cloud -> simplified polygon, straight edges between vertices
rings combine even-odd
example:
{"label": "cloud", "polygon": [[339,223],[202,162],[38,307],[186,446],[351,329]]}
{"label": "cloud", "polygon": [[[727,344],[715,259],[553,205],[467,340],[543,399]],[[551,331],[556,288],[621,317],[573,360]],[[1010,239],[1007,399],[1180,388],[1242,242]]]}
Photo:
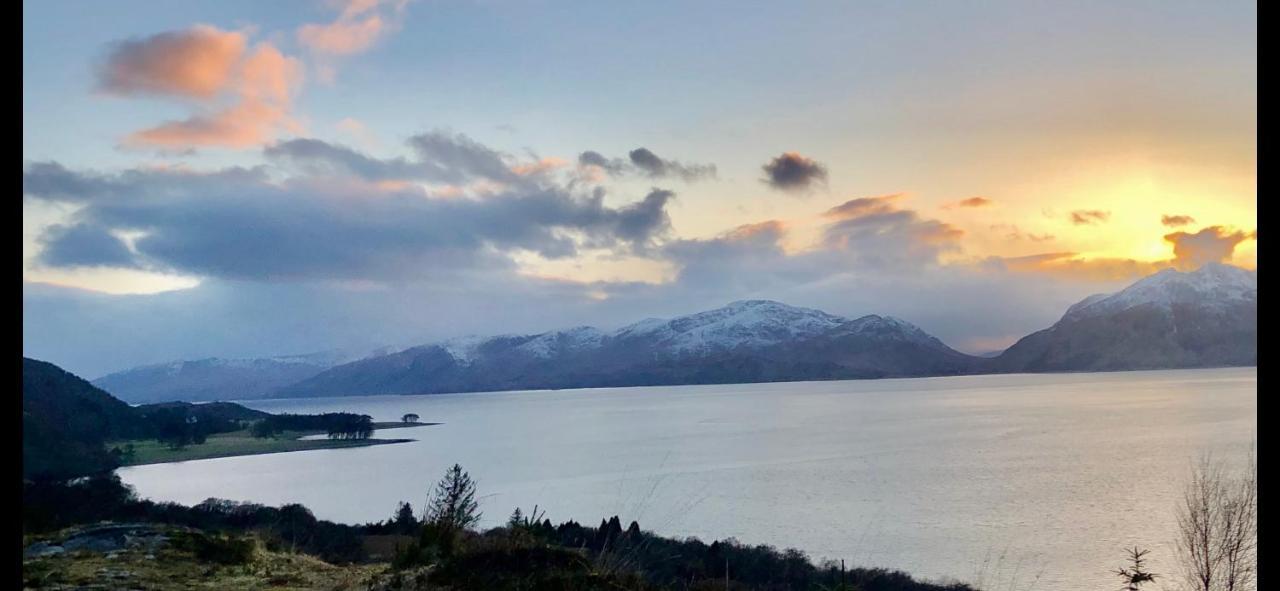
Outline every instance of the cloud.
{"label": "cloud", "polygon": [[870,215],[888,213],[896,210],[896,206],[891,203],[902,198],[903,194],[892,194],[878,197],[856,198],[831,208],[822,214],[823,217],[838,219],[850,219]]}
{"label": "cloud", "polygon": [[801,192],[809,190],[813,185],[826,182],[828,178],[828,172],[824,165],[812,159],[795,152],[786,152],[762,166],[765,175],[764,182],[776,189],[794,192]]}
{"label": "cloud", "polygon": [[113,44],[104,62],[97,71],[98,87],[105,92],[125,96],[147,94],[170,95],[203,99],[213,98],[231,82],[235,69],[245,50],[247,41],[244,33],[222,30],[206,25],[198,25],[186,30],[166,32],[143,38],[123,41]]}
{"label": "cloud", "polygon": [[1163,215],[1161,219],[1163,225],[1171,227],[1175,227],[1184,226],[1195,222],[1193,217],[1185,215]]}
{"label": "cloud", "polygon": [[332,83],[336,77],[336,69],[333,63],[336,59],[365,52],[371,48],[382,38],[399,28],[407,0],[349,0],[341,3],[343,7],[338,17],[332,22],[322,24],[312,23],[303,25],[296,30],[296,41],[317,60],[316,69],[322,82]]}
{"label": "cloud", "polygon": [[[1031,332],[1052,323],[1070,303],[1099,290],[1098,278],[1026,272],[999,265],[938,264],[937,255],[956,246],[959,231],[904,207],[901,195],[853,199],[830,209],[824,217],[827,241],[791,253],[782,247],[789,226],[777,219],[742,225],[709,239],[670,239],[670,191],[655,189],[630,205],[604,206],[604,191],[576,192],[552,185],[525,184],[497,194],[438,199],[413,188],[386,191],[361,178],[299,176],[276,182],[265,168],[212,171],[132,170],[111,174],[72,171],[54,163],[35,163],[24,171],[24,194],[80,206],[73,222],[103,233],[137,233],[132,263],[151,268],[162,266],[205,277],[197,288],[146,296],[105,296],[24,284],[24,350],[95,373],[183,357],[274,355],[342,346],[413,345],[457,335],[533,332],[586,323],[607,328],[646,317],[690,313],[744,298],[769,298],[853,317],[871,313],[896,315],[960,346]],[[512,262],[511,253],[529,251],[551,259],[598,248],[669,263],[674,271],[669,282],[579,281],[527,276]],[[90,318],[100,319],[89,338],[67,339]],[[132,336],[127,347],[103,347],[126,333]]]}
{"label": "cloud", "polygon": [[516,182],[521,177],[511,169],[510,157],[481,144],[462,134],[452,134],[441,130],[412,136],[408,142],[418,156],[422,167],[435,177],[446,182],[464,182],[471,179],[480,178],[503,182]]}
{"label": "cloud", "polygon": [[983,197],[978,196],[960,200],[957,205],[964,208],[972,208],[983,207],[991,205],[995,202],[991,201],[993,200]]}
{"label": "cloud", "polygon": [[607,158],[598,152],[589,150],[581,153],[577,161],[581,167],[594,167],[612,176],[621,176],[629,174],[637,174],[652,179],[677,178],[690,183],[702,180],[717,178],[717,170],[714,164],[688,164],[676,160],[664,159],[647,148],[639,147],[629,152],[627,159]]}
{"label": "cloud", "polygon": [[415,157],[375,158],[351,148],[311,138],[294,139],[274,144],[264,149],[264,155],[273,161],[293,167],[306,174],[335,176],[352,175],[371,181],[421,181],[459,185],[477,181],[486,181],[506,186],[531,184],[545,180],[545,175],[565,165],[561,159],[542,158],[532,162],[520,162],[512,156],[479,143],[465,135],[440,130],[412,136],[406,141]]}
{"label": "cloud", "polygon": [[54,267],[109,267],[126,268],[135,266],[134,255],[120,238],[97,226],[81,224],[69,225],[55,225],[48,228],[38,241],[43,246],[38,259],[41,264]]}
{"label": "cloud", "polygon": [[303,78],[301,62],[285,55],[269,42],[258,43],[251,53],[245,54],[246,38],[243,33],[223,31],[206,25],[199,25],[187,30],[162,33],[145,39],[120,42],[113,47],[99,73],[99,86],[110,93],[125,96],[143,94],[166,95],[198,100],[197,112],[184,119],[171,121],[130,134],[124,140],[124,146],[158,148],[170,151],[180,151],[203,147],[247,148],[265,144],[281,131],[298,131],[299,127],[291,116],[292,103]]}
{"label": "cloud", "polygon": [[840,251],[862,266],[881,268],[886,266],[911,267],[936,264],[941,253],[959,250],[959,239],[964,235],[963,231],[939,220],[922,218],[916,211],[898,208],[895,203],[902,195],[886,196],[854,199],[827,210],[822,216],[834,221],[823,229],[822,244],[828,249]]}
{"label": "cloud", "polygon": [[1173,245],[1174,257],[1166,260],[1144,261],[1126,258],[1085,258],[1074,252],[1052,252],[1019,257],[991,257],[983,261],[983,265],[1009,271],[1047,275],[1069,280],[1095,282],[1119,281],[1130,282],[1169,267],[1192,271],[1209,262],[1230,262],[1236,246],[1245,240],[1256,239],[1256,231],[1249,233],[1213,225],[1196,233],[1178,232],[1165,235],[1163,239]]}
{"label": "cloud", "polygon": [[[653,247],[671,231],[666,208],[675,193],[655,188],[639,201],[617,207],[605,206],[603,188],[584,193],[550,183],[518,182],[489,194],[472,194],[453,199],[436,198],[420,187],[376,185],[357,178],[338,179],[301,176],[273,182],[263,169],[227,169],[210,172],[138,169],[111,174],[72,171],[56,163],[34,163],[24,171],[24,197],[82,205],[72,216],[76,232],[53,228],[40,237],[46,248],[57,256],[45,257],[46,264],[84,263],[87,240],[121,232],[138,233],[128,261],[116,249],[112,261],[125,265],[196,276],[259,280],[356,280],[395,281],[428,276],[450,269],[511,269],[513,254],[525,250],[550,259],[574,256],[582,249],[610,249],[619,253],[642,252]],[[456,179],[496,176],[522,181],[486,147],[473,142],[448,141],[427,135],[437,141],[417,142],[424,161],[400,164],[419,174],[425,170],[441,178]],[[387,176],[386,162],[353,158],[354,150],[321,143],[289,144],[320,150],[323,157],[375,178]]]}
{"label": "cloud", "polygon": [[1001,223],[989,225],[989,229],[993,231],[1004,231],[1006,239],[1013,240],[1026,240],[1034,242],[1042,242],[1054,240],[1056,236],[1046,233],[1038,234],[1030,232],[1024,232],[1015,224]]}
{"label": "cloud", "polygon": [[1099,210],[1078,210],[1070,212],[1070,220],[1075,225],[1091,225],[1106,222],[1110,216],[1110,212]]}
{"label": "cloud", "polygon": [[665,160],[646,148],[641,147],[630,151],[628,156],[632,164],[651,178],[677,177],[689,182],[703,179],[716,177],[716,167],[712,164],[686,164],[673,160]]}
{"label": "cloud", "polygon": [[379,15],[374,14],[359,20],[341,20],[325,25],[310,24],[300,27],[297,34],[299,42],[313,52],[334,55],[346,55],[363,52],[371,46],[385,30],[385,24]]}
{"label": "cloud", "polygon": [[1045,276],[1076,282],[1100,282],[1127,283],[1148,275],[1170,266],[1170,261],[1141,261],[1123,258],[1083,258],[1077,252],[1052,252],[1018,257],[991,257],[984,260],[982,264],[989,267],[1007,271]]}
{"label": "cloud", "polygon": [[1165,235],[1164,240],[1172,244],[1175,257],[1172,264],[1181,269],[1194,269],[1211,262],[1226,262],[1230,260],[1236,246],[1247,239],[1256,239],[1256,231],[1250,234],[1220,226],[1209,226],[1195,233],[1177,232]]}
{"label": "cloud", "polygon": [[295,166],[307,174],[339,176],[352,175],[371,181],[388,180],[421,179],[428,177],[420,167],[404,158],[378,159],[347,147],[311,138],[300,138],[277,143],[266,147],[263,152],[268,159]]}

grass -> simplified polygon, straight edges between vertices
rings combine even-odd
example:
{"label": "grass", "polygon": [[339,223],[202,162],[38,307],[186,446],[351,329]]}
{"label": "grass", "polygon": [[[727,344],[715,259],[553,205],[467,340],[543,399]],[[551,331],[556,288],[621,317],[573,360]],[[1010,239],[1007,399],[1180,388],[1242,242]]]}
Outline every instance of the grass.
{"label": "grass", "polygon": [[[176,450],[156,440],[132,440],[108,442],[107,449],[132,443],[134,447],[134,456],[123,462],[124,466],[142,465],[227,457],[311,450],[360,447],[407,442],[412,439],[382,439],[374,438],[359,440],[323,439],[305,440],[299,439],[305,436],[326,434],[321,431],[284,432],[275,438],[253,438],[248,429],[232,432],[210,435],[203,444],[193,444]],[[385,422],[374,424],[375,431],[433,425],[438,423],[415,423]]]}
{"label": "grass", "polygon": [[[145,589],[161,591],[197,589],[220,590],[225,589],[319,591],[354,591],[368,589],[368,579],[385,571],[386,564],[336,566],[306,555],[266,550],[261,544],[253,543],[249,558],[242,563],[229,564],[204,558],[184,544],[170,543],[156,550],[127,549],[105,554],[84,551],[43,558],[24,558],[22,566],[23,589]],[[168,533],[176,543],[182,531],[173,530]]]}

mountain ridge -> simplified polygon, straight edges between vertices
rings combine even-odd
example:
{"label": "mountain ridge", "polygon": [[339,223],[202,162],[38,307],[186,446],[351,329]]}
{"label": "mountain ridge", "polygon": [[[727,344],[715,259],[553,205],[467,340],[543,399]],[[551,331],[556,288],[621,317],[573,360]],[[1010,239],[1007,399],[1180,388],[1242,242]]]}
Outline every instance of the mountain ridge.
{"label": "mountain ridge", "polygon": [[[502,390],[901,377],[1052,371],[1097,371],[1256,364],[1256,272],[1215,263],[1189,272],[1167,269],[1143,278],[1117,292],[1091,295],[1072,305],[1054,325],[1026,336],[997,355],[969,355],[956,350],[912,323],[890,316],[871,314],[850,318],[764,299],[737,300],[718,308],[666,319],[648,318],[608,331],[585,325],[533,334],[457,337],[316,368],[287,383],[277,383],[262,396],[289,397],[462,392]],[[271,358],[280,364],[302,356]]]}

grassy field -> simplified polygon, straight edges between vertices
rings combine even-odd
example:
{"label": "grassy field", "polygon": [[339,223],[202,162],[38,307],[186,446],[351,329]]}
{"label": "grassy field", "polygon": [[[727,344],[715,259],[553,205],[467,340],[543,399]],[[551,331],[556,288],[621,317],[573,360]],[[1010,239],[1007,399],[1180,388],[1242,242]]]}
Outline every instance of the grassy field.
{"label": "grassy field", "polygon": [[[225,457],[309,450],[359,447],[408,442],[412,439],[386,439],[374,438],[359,440],[321,439],[301,440],[301,436],[324,435],[321,431],[297,432],[285,432],[274,438],[255,438],[246,430],[210,435],[204,444],[194,444],[175,450],[155,440],[137,440],[108,442],[108,449],[118,446],[122,448],[130,442],[134,447],[134,456],[122,463],[127,466],[186,461]],[[374,424],[375,432],[390,429],[430,426],[438,423],[412,423],[389,422]]]}

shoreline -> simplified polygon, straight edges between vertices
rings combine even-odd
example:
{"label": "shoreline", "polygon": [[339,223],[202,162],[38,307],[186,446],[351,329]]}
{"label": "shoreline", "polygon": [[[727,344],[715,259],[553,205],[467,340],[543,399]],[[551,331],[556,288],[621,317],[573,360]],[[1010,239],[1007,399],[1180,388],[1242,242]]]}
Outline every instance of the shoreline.
{"label": "shoreline", "polygon": [[[302,439],[309,436],[326,435],[324,431],[304,431],[288,432],[277,438],[257,438],[250,435],[247,429],[233,432],[210,435],[205,443],[188,446],[181,449],[173,450],[155,440],[132,440],[107,442],[108,448],[132,443],[136,448],[134,460],[123,461],[117,469],[129,467],[222,458],[329,449],[345,449],[412,442],[417,439],[399,438],[338,439]],[[442,423],[434,422],[410,423],[394,422],[374,423],[374,432],[396,429],[434,426]]]}

